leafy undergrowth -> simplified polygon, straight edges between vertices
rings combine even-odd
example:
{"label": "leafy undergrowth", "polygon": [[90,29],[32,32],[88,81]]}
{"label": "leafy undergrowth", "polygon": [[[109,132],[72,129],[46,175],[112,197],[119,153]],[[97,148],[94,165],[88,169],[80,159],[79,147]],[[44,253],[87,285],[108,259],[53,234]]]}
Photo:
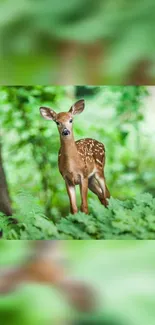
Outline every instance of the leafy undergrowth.
{"label": "leafy undergrowth", "polygon": [[107,209],[96,200],[89,200],[90,214],[86,215],[80,212],[75,215],[69,214],[67,217],[60,220],[55,224],[45,216],[33,197],[29,195],[21,193],[18,197],[18,205],[20,213],[12,217],[15,219],[13,223],[4,215],[0,214],[0,227],[2,238],[7,239],[36,240],[47,239],[138,239],[142,240],[147,239],[155,239],[155,199],[149,193],[141,194],[131,200],[122,201],[112,198],[110,199],[108,208]]}

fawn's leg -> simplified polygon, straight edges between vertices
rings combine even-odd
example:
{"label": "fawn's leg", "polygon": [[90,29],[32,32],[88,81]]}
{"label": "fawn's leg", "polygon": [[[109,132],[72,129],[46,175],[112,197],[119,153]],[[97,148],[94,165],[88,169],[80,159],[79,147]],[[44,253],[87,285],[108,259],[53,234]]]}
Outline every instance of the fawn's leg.
{"label": "fawn's leg", "polygon": [[66,180],[66,186],[70,202],[70,210],[72,214],[76,214],[78,211],[76,201],[76,199],[75,186],[71,185],[68,184]]}
{"label": "fawn's leg", "polygon": [[82,179],[80,185],[81,201],[81,211],[87,214],[89,213],[88,210],[87,196],[88,194],[88,180],[89,179],[86,178]]}
{"label": "fawn's leg", "polygon": [[101,188],[97,180],[93,177],[92,176],[89,180],[88,186],[91,191],[98,196],[99,201],[100,199],[101,205],[102,203],[105,207],[107,204],[107,203],[104,196]]}
{"label": "fawn's leg", "polygon": [[103,173],[96,172],[98,173],[95,174],[95,178],[98,182],[101,188],[102,192],[103,203],[101,202],[103,204],[106,206],[108,205],[108,201],[105,199],[110,198],[110,193],[106,185],[106,183],[105,178]]}

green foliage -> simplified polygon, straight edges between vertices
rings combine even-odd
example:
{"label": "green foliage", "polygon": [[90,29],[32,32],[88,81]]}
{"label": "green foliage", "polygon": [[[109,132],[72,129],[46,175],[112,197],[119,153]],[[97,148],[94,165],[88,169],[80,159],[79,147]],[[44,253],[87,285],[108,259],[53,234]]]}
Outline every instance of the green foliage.
{"label": "green foliage", "polygon": [[112,198],[110,199],[108,209],[101,205],[98,201],[90,200],[91,214],[87,215],[81,212],[74,215],[69,214],[67,217],[63,218],[55,224],[44,215],[37,204],[35,199],[30,195],[20,193],[17,198],[20,202],[19,207],[19,214],[13,215],[18,221],[16,225],[11,224],[7,218],[2,215],[0,219],[0,229],[2,230],[5,239],[52,239],[78,239],[82,240],[93,239],[140,239],[142,240],[155,239],[155,199],[148,193],[142,194],[130,200],[122,201]]}
{"label": "green foliage", "polygon": [[155,239],[155,199],[151,195],[146,193],[138,196],[132,200],[122,201],[112,198],[110,200],[108,209],[107,209],[94,200],[91,200],[91,215],[86,216],[82,212],[75,215],[70,215],[64,219],[62,219],[58,225],[58,230],[63,232],[71,236],[71,238],[78,239]]}
{"label": "green foliage", "polygon": [[0,222],[0,228],[3,232],[3,238],[10,239],[33,240],[50,239],[57,238],[58,233],[55,225],[51,222],[48,219],[43,213],[43,211],[37,203],[35,198],[28,194],[22,192],[17,195],[17,200],[18,204],[19,212],[18,214],[13,216],[17,222],[14,226],[9,220],[9,219],[4,216],[1,217]]}
{"label": "green foliage", "polygon": [[[0,111],[2,128],[9,130],[13,127],[15,128],[9,133],[12,139],[9,150],[11,150],[12,164],[14,166],[14,170],[19,169],[19,171],[23,172],[24,168],[28,168],[27,173],[23,179],[24,187],[28,181],[30,187],[32,175],[33,172],[33,190],[39,192],[41,200],[45,206],[46,214],[50,217],[53,193],[58,191],[57,184],[52,180],[54,172],[52,172],[57,166],[57,153],[58,135],[53,137],[53,130],[47,127],[41,118],[39,112],[39,107],[43,104],[49,106],[55,106],[60,98],[62,98],[64,94],[64,88],[60,87],[48,86],[44,87],[40,86],[30,86],[26,87],[1,87],[1,102],[4,106],[4,110]],[[51,149],[51,137],[52,139],[52,152]],[[11,141],[8,138],[8,143]]]}

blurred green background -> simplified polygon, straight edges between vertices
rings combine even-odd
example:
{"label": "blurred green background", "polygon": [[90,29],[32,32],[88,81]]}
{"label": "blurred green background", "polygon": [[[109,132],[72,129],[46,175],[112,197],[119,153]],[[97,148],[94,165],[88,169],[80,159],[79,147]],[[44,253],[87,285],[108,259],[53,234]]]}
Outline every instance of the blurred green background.
{"label": "blurred green background", "polygon": [[[69,266],[69,273],[82,280],[91,286],[96,290],[98,298],[98,310],[96,314],[96,325],[99,318],[104,321],[98,324],[108,324],[116,325],[120,324],[139,325],[154,325],[155,311],[154,312],[155,294],[155,284],[154,273],[155,269],[154,254],[155,245],[154,241],[105,241],[107,242],[99,241],[65,241],[63,249],[68,259]],[[1,323],[5,325],[21,324],[26,325],[45,324],[69,324],[67,323],[59,323],[58,320],[68,318],[72,318],[75,313],[60,294],[52,288],[39,284],[27,284],[18,288],[16,292],[8,294],[4,296],[0,295],[0,313]],[[0,269],[5,266],[18,265],[27,255],[29,247],[27,241],[0,241],[0,248],[1,257],[0,262]],[[108,323],[104,322],[105,318],[112,321]]]}
{"label": "blurred green background", "polygon": [[[137,195],[148,192],[155,197],[155,175],[154,171],[155,161],[154,150],[155,142],[154,123],[155,113],[154,109],[155,101],[155,87],[135,86],[18,86],[1,86],[0,91],[0,136],[1,150],[0,171],[1,175],[0,194],[0,211],[8,215],[15,214],[20,215],[29,222],[29,215],[46,215],[46,217],[55,221],[69,214],[69,202],[64,181],[59,173],[57,160],[59,147],[59,135],[55,124],[51,121],[46,121],[40,116],[39,107],[44,105],[52,108],[57,112],[68,111],[71,105],[79,98],[85,98],[85,111],[74,119],[75,139],[89,137],[97,139],[105,144],[106,152],[106,161],[105,174],[112,197],[122,200],[133,199]],[[106,213],[101,210],[99,201],[93,193],[89,193],[89,198],[93,199],[94,209],[99,214]],[[153,201],[149,197],[145,197],[146,206],[149,198],[151,206]],[[77,186],[78,203],[79,205],[79,190]],[[152,219],[147,221],[149,223],[154,220],[152,209]],[[146,217],[151,211],[145,210]],[[1,228],[4,220],[1,216]],[[119,210],[116,202],[115,210]],[[124,221],[126,216],[121,216]],[[140,208],[144,211],[144,206]],[[126,215],[127,219],[131,217]]]}
{"label": "blurred green background", "polygon": [[38,82],[42,84],[56,83],[63,84],[131,84],[153,84],[155,80],[155,35],[155,4],[153,0],[139,0],[135,1],[117,0],[95,0],[73,0],[64,2],[51,0],[38,1],[32,0],[0,0],[0,65],[1,73],[0,78],[1,84],[37,84]]}

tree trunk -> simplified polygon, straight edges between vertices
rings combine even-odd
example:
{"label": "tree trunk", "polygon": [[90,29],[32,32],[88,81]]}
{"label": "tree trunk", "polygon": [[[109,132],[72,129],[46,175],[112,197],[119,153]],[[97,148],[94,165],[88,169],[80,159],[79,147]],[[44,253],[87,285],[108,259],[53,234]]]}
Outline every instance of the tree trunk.
{"label": "tree trunk", "polygon": [[13,215],[12,214],[11,204],[8,191],[6,178],[3,166],[2,158],[1,147],[1,142],[0,144],[0,212],[2,212],[6,215],[9,216]]}

